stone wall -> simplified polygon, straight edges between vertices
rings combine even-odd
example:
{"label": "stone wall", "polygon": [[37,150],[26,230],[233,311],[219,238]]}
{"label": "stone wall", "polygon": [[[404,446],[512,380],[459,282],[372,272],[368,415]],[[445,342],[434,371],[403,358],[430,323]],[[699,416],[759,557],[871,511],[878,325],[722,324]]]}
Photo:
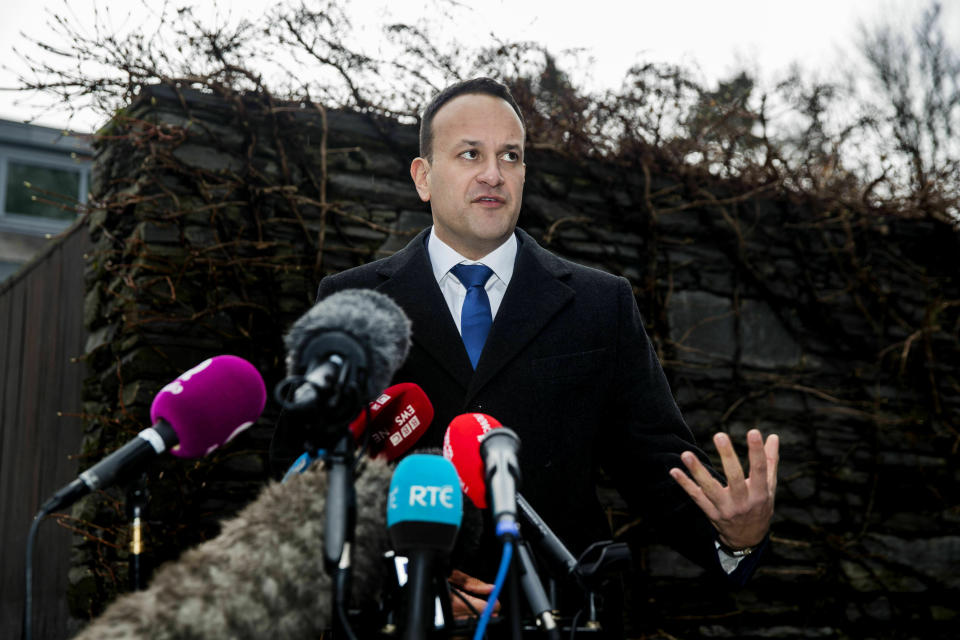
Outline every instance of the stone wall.
{"label": "stone wall", "polygon": [[[738,442],[752,426],[781,434],[783,456],[772,550],[749,587],[732,593],[703,580],[699,570],[647,535],[642,522],[632,521],[613,492],[602,487],[618,536],[635,544],[637,570],[626,576],[632,637],[845,638],[911,638],[953,638],[957,622],[960,564],[958,443],[960,283],[960,237],[954,228],[923,220],[894,219],[850,203],[816,201],[769,186],[722,182],[662,164],[650,150],[603,164],[534,147],[527,154],[528,173],[520,225],[557,254],[628,277],[687,421],[703,444],[717,428],[730,431]],[[416,128],[373,116],[329,112],[314,104],[277,104],[265,97],[188,94],[153,86],[103,133],[97,150],[94,196],[103,206],[88,219],[96,249],[88,257],[86,322],[89,332],[84,459],[93,459],[146,424],[149,402],[160,385],[207,356],[230,352],[252,360],[271,388],[282,375],[282,333],[311,303],[319,277],[394,252],[430,220],[409,181],[407,166],[416,152]],[[266,447],[278,413],[272,401],[258,425],[225,451],[193,464],[167,460],[150,469],[151,549],[158,562],[215,533],[217,523],[249,499],[266,478]],[[88,499],[75,509],[81,529],[71,587],[75,615],[89,615],[123,583],[126,531],[120,491]]]}

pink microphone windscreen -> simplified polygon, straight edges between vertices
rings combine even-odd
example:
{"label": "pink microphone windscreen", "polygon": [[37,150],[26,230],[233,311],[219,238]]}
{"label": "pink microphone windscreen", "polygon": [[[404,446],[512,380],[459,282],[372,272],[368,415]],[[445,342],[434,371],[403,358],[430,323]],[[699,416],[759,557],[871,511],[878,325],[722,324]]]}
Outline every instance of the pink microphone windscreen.
{"label": "pink microphone windscreen", "polygon": [[150,415],[153,424],[162,419],[170,423],[180,442],[169,450],[172,455],[183,458],[200,458],[225,444],[256,421],[263,410],[266,400],[266,390],[262,377],[253,365],[241,358],[229,355],[222,355],[208,359],[182,374],[159,392],[152,403]]}

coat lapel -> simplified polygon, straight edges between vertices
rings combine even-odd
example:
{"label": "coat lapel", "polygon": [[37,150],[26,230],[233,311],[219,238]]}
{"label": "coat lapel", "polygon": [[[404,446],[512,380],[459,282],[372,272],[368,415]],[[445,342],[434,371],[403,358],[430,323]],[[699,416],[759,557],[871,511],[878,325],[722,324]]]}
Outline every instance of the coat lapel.
{"label": "coat lapel", "polygon": [[467,389],[474,372],[453,319],[433,274],[424,240],[429,228],[419,234],[401,251],[384,261],[378,270],[379,276],[387,278],[377,289],[395,300],[404,310],[412,322],[413,342],[425,351]]}
{"label": "coat lapel", "polygon": [[[467,402],[534,338],[554,315],[574,298],[574,291],[561,280],[570,273],[564,263],[538,245],[528,234],[518,229],[517,233],[521,244],[518,252],[516,268],[493,324],[475,373],[470,380],[466,396]],[[454,325],[453,334],[459,339]]]}
{"label": "coat lapel", "polygon": [[571,273],[563,262],[541,247],[524,231],[517,229],[520,246],[515,270],[489,334],[476,371],[472,368],[461,338],[434,276],[424,241],[429,228],[416,236],[404,249],[382,262],[377,274],[387,279],[376,289],[392,297],[406,312],[413,325],[413,342],[426,352],[467,389],[466,403],[534,338],[553,316],[574,298],[574,291],[561,280]]}

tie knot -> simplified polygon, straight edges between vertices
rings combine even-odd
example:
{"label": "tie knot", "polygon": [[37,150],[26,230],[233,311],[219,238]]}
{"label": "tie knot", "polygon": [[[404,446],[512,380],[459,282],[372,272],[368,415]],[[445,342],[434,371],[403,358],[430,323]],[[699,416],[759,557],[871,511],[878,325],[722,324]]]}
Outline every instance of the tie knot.
{"label": "tie knot", "polygon": [[459,264],[452,267],[451,271],[467,289],[476,286],[483,287],[493,272],[490,268],[482,264],[469,265]]}

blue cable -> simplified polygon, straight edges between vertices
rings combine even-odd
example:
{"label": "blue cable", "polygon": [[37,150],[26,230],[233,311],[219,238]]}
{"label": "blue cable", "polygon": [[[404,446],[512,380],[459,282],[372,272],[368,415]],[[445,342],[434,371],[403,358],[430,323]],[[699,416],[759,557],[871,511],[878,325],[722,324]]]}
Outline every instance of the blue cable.
{"label": "blue cable", "polygon": [[508,568],[511,560],[513,547],[512,543],[508,540],[504,542],[503,553],[499,569],[495,580],[494,587],[487,601],[486,607],[482,613],[474,634],[473,640],[481,640],[484,635],[486,627],[493,612],[494,607],[507,575]]}

